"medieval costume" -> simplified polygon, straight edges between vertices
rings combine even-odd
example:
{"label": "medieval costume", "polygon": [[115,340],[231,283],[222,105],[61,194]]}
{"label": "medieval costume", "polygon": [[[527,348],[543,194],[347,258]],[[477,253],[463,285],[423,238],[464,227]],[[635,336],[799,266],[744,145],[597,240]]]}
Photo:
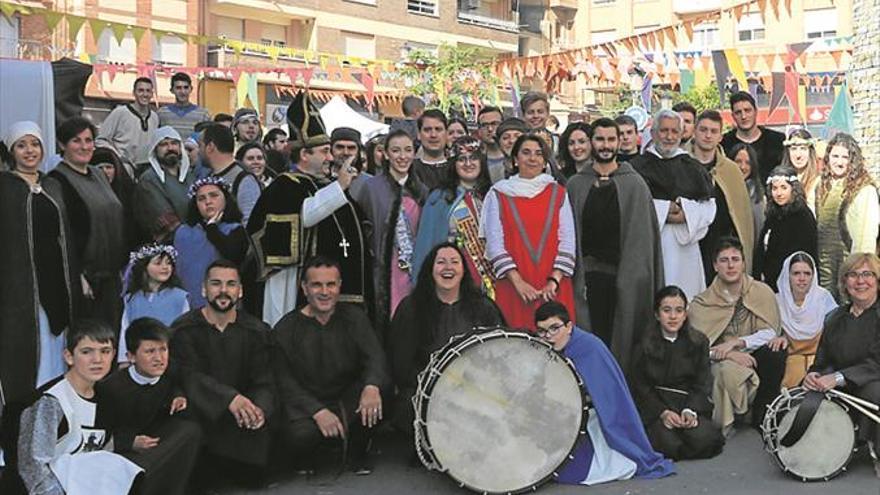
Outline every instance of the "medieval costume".
{"label": "medieval costume", "polygon": [[[633,356],[632,392],[652,444],[656,450],[675,460],[710,458],[720,454],[724,444],[724,438],[719,427],[712,422],[712,404],[710,400],[713,379],[710,369],[708,341],[704,335],[692,329],[685,323],[672,340],[666,336],[658,324],[651,325]],[[680,415],[686,410],[698,416],[697,427],[668,429],[663,423],[661,415],[666,409]]]}
{"label": "medieval costume", "polygon": [[818,271],[820,285],[828,290],[839,302],[841,298],[837,288],[839,276],[838,267],[849,254],[863,252],[876,253],[878,230],[880,223],[880,207],[877,190],[872,184],[866,184],[856,191],[849,191],[849,195],[845,194],[847,183],[845,178],[832,180],[830,188],[823,196],[817,197],[816,214],[818,234]]}
{"label": "medieval costume", "polygon": [[234,162],[222,170],[211,174],[211,176],[219,178],[229,185],[232,195],[235,199],[236,203],[242,214],[242,223],[246,225],[255,206],[262,192],[262,184],[258,178],[238,162]]}
{"label": "medieval costume", "polygon": [[273,361],[275,379],[278,384],[280,404],[284,418],[281,429],[286,445],[295,461],[300,463],[313,454],[315,449],[324,438],[313,417],[321,409],[330,409],[347,427],[346,436],[353,456],[361,460],[366,454],[370,431],[362,425],[358,407],[361,394],[365,386],[372,385],[384,391],[390,383],[386,367],[385,355],[366,314],[360,306],[339,302],[326,325],[298,310],[288,313],[274,328],[275,342]]}
{"label": "medieval costume", "polygon": [[484,202],[480,227],[487,244],[486,255],[490,262],[496,278],[496,300],[508,325],[517,329],[534,329],[534,311],[543,301],[537,300],[528,304],[523,302],[510,280],[504,277],[515,268],[526,283],[539,290],[547,284],[553,270],[560,270],[564,276],[558,283],[556,299],[564,305],[572,317],[576,315],[572,279],[575,268],[575,229],[570,203],[564,187],[560,185],[549,174],[542,174],[528,180],[517,175],[494,184]]}
{"label": "medieval costume", "polygon": [[[67,214],[59,182],[40,173],[36,185],[32,186],[14,172],[0,172],[0,229],[5,237],[0,244],[0,353],[0,387],[2,394],[0,405],[0,450],[3,450],[8,470],[15,471],[20,414],[32,401],[36,389],[66,371],[63,355],[65,344],[65,331],[73,317],[75,304],[79,296],[79,276],[74,264]],[[10,474],[0,485],[5,486],[14,477]]]}
{"label": "medieval costume", "polygon": [[220,221],[214,224],[201,221],[192,225],[186,223],[179,226],[174,235],[174,246],[178,253],[176,269],[184,288],[189,294],[192,308],[199,308],[205,305],[206,301],[202,293],[202,287],[206,270],[210,264],[223,258],[239,265],[245,258],[249,246],[248,235],[241,223]]}
{"label": "medieval costume", "polygon": [[81,397],[65,376],[46,384],[44,394],[22,414],[19,453],[19,471],[29,493],[53,495],[118,495],[128,493],[136,476],[143,470],[123,456],[108,451],[112,436],[102,419],[95,400]]}
{"label": "medieval costume", "polygon": [[[258,280],[265,280],[262,307],[262,319],[272,325],[299,306],[298,287],[300,280],[299,266],[308,258],[320,254],[329,257],[340,263],[342,276],[341,301],[365,304],[370,286],[366,274],[369,263],[365,234],[361,226],[362,214],[337,181],[300,172],[287,172],[279,175],[262,194],[255,207],[248,225],[248,232],[253,236],[258,266]],[[292,140],[307,148],[323,146],[330,142],[317,111],[306,93],[302,91],[288,109],[289,128],[296,130]]]}
{"label": "medieval costume", "polygon": [[734,298],[724,290],[722,281],[717,277],[707,289],[694,298],[689,310],[689,320],[692,327],[706,335],[711,347],[731,340],[740,339],[745,343],[744,351],[750,353],[757,363],[756,369],[744,367],[728,359],[713,362],[711,367],[714,378],[712,395],[714,407],[713,419],[727,434],[733,424],[735,414],[743,415],[752,407],[752,425],[760,425],[768,404],[778,395],[785,366],[785,351],[773,352],[765,344],[780,334],[780,317],[775,296],[768,286],[743,274],[740,296]]}
{"label": "medieval costume", "polygon": [[[751,199],[737,164],[728,158],[718,148],[713,162],[701,165],[708,171],[714,187],[712,196],[715,200],[716,208],[715,217],[706,234],[700,241],[700,248],[706,282],[711,281],[715,275],[713,254],[719,240],[725,237],[733,237],[739,239],[742,245],[747,271],[752,264],[756,233]],[[694,297],[689,292],[688,297]]]}
{"label": "medieval costume", "polygon": [[575,327],[562,354],[571,360],[584,382],[584,387],[592,402],[587,425],[587,434],[580,439],[569,461],[560,468],[558,482],[568,484],[591,485],[610,481],[637,478],[659,478],[674,474],[674,465],[652,449],[640,419],[623,374],[607,347],[595,336]]}
{"label": "medieval costume", "polygon": [[494,292],[491,268],[485,255],[485,240],[479,237],[479,224],[484,196],[477,191],[459,186],[454,192],[444,188],[432,191],[426,200],[421,213],[418,232],[416,237],[413,256],[413,274],[418,274],[425,259],[434,246],[447,241],[454,242],[461,248],[475,284],[492,297]]}
{"label": "medieval costume", "polygon": [[[199,308],[180,317],[174,324],[171,346],[171,359],[180,369],[184,394],[188,400],[188,408],[201,422],[204,432],[203,440],[205,449],[212,455],[250,465],[264,466],[268,459],[270,429],[275,403],[275,386],[270,367],[270,329],[262,322],[244,312],[237,312],[236,321],[228,324],[222,332],[206,320]],[[264,412],[266,423],[258,430],[242,429],[227,408],[238,393],[244,395]]]}
{"label": "medieval costume", "polygon": [[817,236],[816,219],[803,201],[789,204],[783,207],[773,206],[768,207],[768,213],[761,232],[755,252],[753,275],[756,279],[761,280],[768,285],[776,292],[780,291],[776,283],[785,260],[793,253],[800,251],[807,252],[814,260],[816,256]]}
{"label": "medieval costume", "polygon": [[[827,316],[815,360],[809,371],[823,374],[840,373],[845,382],[841,390],[873,403],[880,403],[880,324],[880,303],[876,302],[856,317],[851,311],[851,304],[843,304]],[[880,425],[861,413],[856,413],[855,423],[859,425],[858,438],[872,442],[875,455],[880,447]],[[878,459],[874,457],[875,467]]]}
{"label": "medieval costume", "polygon": [[832,295],[818,284],[818,274],[814,271],[811,282],[811,286],[803,302],[799,305],[795,302],[790,283],[791,260],[795,254],[808,254],[803,252],[798,252],[786,257],[777,280],[778,293],[776,295],[780,313],[782,328],[788,341],[788,353],[782,386],[788,388],[798,386],[814,362],[822,332],[823,323],[827,314],[835,309],[837,305]]}
{"label": "medieval costume", "polygon": [[421,213],[421,203],[426,193],[425,188],[411,172],[401,184],[397,182],[387,170],[366,181],[362,191],[361,205],[364,211],[366,227],[370,233],[370,243],[373,259],[373,282],[375,287],[374,302],[374,318],[376,329],[382,337],[386,334],[387,327],[400,301],[411,292],[416,274],[412,271],[414,247]]}
{"label": "medieval costume", "polygon": [[653,315],[652,303],[654,294],[663,286],[663,269],[659,231],[650,192],[644,181],[629,163],[619,163],[618,168],[607,177],[600,177],[592,167],[587,167],[570,178],[567,189],[574,213],[577,238],[578,260],[574,283],[577,320],[578,326],[594,333],[611,349],[622,369],[628,370],[633,348],[639,340],[645,321],[650,321]]}
{"label": "medieval costume", "polygon": [[424,157],[423,149],[420,149],[412,163],[411,172],[426,188],[429,191],[444,187],[449,173],[450,164],[445,156],[438,161],[431,161]]}
{"label": "medieval costume", "polygon": [[95,139],[95,144],[107,146],[115,150],[122,159],[132,165],[137,165],[147,161],[148,146],[152,136],[159,126],[159,116],[148,107],[146,115],[142,115],[132,104],[124,104],[116,107],[109,113],[102,123],[98,135]]}
{"label": "medieval costume", "polygon": [[394,425],[400,430],[411,436],[414,417],[412,398],[417,388],[418,374],[427,366],[431,354],[448,344],[453,337],[470,335],[476,327],[489,327],[502,325],[504,321],[498,308],[491,299],[483,295],[474,300],[459,300],[451,304],[444,303],[435,298],[427,308],[420,308],[414,296],[410,295],[402,301],[392,321],[387,341],[387,346],[393,381],[398,391],[398,397],[394,407]]}
{"label": "medieval costume", "polygon": [[[188,191],[195,179],[195,170],[190,166],[189,159],[180,136],[172,127],[161,127],[154,133],[150,145],[148,158],[150,166],[140,177],[135,190],[135,201],[137,205],[135,218],[145,238],[162,242],[169,240],[178,226],[186,219],[189,203]],[[180,144],[181,151],[178,174],[174,176],[166,172],[156,156],[156,146],[165,139],[176,139]]]}
{"label": "medieval costume", "polygon": [[[680,148],[670,158],[663,158],[652,144],[645,152],[633,161],[633,167],[645,180],[652,194],[660,231],[665,281],[666,285],[678,285],[690,298],[703,291],[706,285],[699,242],[707,233],[709,227],[715,219],[716,207],[712,193],[711,178],[702,165]],[[673,201],[681,208],[685,218],[684,223],[669,223],[667,218]]]}
{"label": "medieval costume", "polygon": [[82,316],[102,319],[114,329],[118,326],[122,310],[120,272],[126,261],[127,249],[124,228],[123,208],[112,189],[104,173],[90,165],[83,174],[66,163],[62,162],[48,175],[60,182],[63,199],[69,214],[71,239],[73,244],[73,253],[82,267],[82,276],[88,281],[94,295],[94,299],[86,299]]}
{"label": "medieval costume", "polygon": [[[134,365],[118,370],[96,385],[99,403],[107,422],[107,426],[114,438],[114,450],[145,470],[144,477],[136,483],[139,495],[182,495],[186,493],[187,481],[195,463],[201,439],[201,430],[196,422],[185,419],[188,415],[186,409],[170,415],[172,399],[183,395],[174,376],[169,371],[159,377],[148,377],[140,374]],[[159,444],[147,450],[133,450],[134,440],[139,434],[159,438]]]}

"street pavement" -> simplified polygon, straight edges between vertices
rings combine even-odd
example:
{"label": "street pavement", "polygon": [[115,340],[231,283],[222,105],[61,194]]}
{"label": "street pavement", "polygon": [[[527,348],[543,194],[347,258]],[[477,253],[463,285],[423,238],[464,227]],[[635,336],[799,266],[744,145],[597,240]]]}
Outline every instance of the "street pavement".
{"label": "street pavement", "polygon": [[[829,482],[803,483],[785,476],[765,451],[759,434],[750,429],[737,432],[728,442],[723,453],[712,460],[677,462],[677,475],[658,480],[634,480],[610,483],[591,487],[564,486],[550,483],[537,489],[541,495],[562,494],[609,495],[682,495],[699,494],[722,495],[880,495],[880,479],[876,478],[870,458],[863,454],[852,461],[847,472]],[[374,456],[375,470],[370,476],[357,476],[352,473],[338,474],[332,459],[321,463],[316,476],[278,475],[268,489],[256,491],[224,491],[223,494],[255,494],[340,495],[455,494],[465,495],[470,492],[461,489],[445,474],[430,472],[412,463],[411,447],[398,438],[385,436],[377,441],[378,454]],[[822,446],[816,446],[817,455],[821,452]]]}

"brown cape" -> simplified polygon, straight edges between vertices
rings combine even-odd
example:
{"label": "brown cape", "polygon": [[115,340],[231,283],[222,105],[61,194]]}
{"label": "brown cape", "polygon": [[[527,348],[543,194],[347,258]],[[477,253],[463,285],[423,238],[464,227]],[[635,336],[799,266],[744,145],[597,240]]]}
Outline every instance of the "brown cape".
{"label": "brown cape", "polygon": [[[717,276],[706,290],[695,297],[690,306],[688,313],[689,321],[692,327],[706,335],[713,346],[727,327],[734,314],[737,302],[728,300],[723,293],[722,283]],[[752,331],[767,328],[771,328],[776,331],[777,336],[781,334],[781,323],[779,311],[774,293],[767,285],[754,279],[748,275],[743,275],[742,297],[744,306],[753,314],[752,325]]]}

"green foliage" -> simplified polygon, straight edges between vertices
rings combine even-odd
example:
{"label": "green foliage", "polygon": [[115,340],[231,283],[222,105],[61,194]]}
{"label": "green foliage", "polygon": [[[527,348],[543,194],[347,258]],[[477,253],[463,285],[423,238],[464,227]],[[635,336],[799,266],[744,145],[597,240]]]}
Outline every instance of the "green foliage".
{"label": "green foliage", "polygon": [[399,72],[411,93],[425,98],[429,106],[436,106],[449,115],[449,111],[465,113],[465,97],[472,99],[476,95],[483,101],[495,102],[497,95],[497,86],[502,83],[492,70],[492,57],[475,47],[461,47],[444,44],[439,47],[439,57],[429,51],[417,49],[412,50],[399,66]]}
{"label": "green foliage", "polygon": [[670,95],[675,103],[686,101],[692,104],[696,109],[698,114],[705,110],[721,110],[721,105],[720,96],[718,88],[714,81],[710,85],[702,88],[692,87],[688,92],[683,94],[676,92],[670,92]]}

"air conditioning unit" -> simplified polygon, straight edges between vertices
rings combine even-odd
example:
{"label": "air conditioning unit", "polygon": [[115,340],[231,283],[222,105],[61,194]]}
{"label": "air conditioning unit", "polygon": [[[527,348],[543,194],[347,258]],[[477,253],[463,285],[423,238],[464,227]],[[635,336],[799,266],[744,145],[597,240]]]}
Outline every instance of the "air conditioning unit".
{"label": "air conditioning unit", "polygon": [[479,9],[481,4],[481,0],[460,0],[461,8],[464,10],[475,10]]}

